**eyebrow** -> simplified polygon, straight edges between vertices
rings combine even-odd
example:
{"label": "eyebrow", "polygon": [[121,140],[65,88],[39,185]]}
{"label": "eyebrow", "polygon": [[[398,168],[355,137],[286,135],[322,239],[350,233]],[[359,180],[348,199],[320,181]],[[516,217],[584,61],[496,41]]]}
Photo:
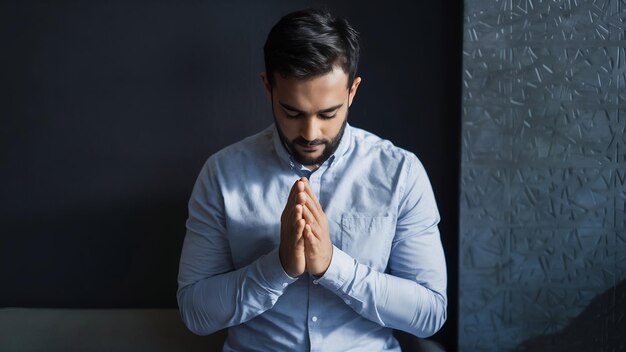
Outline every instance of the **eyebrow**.
{"label": "eyebrow", "polygon": [[[324,109],[320,110],[316,113],[321,114],[328,113],[338,109],[342,106],[343,106],[343,103]],[[304,111],[302,111],[289,105],[279,101],[279,104],[284,108],[291,111],[300,113],[304,113]]]}

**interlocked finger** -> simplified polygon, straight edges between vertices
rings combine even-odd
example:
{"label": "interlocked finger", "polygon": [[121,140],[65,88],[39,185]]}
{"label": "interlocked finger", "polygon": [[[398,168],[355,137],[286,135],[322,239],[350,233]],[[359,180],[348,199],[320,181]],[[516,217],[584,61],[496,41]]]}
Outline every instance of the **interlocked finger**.
{"label": "interlocked finger", "polygon": [[298,236],[301,236],[303,229],[304,228],[300,229],[300,225],[304,226],[305,222],[303,218],[303,211],[304,207],[302,205],[298,204],[294,207],[293,214],[293,218],[292,216],[293,224],[294,234]]}
{"label": "interlocked finger", "polygon": [[310,196],[306,195],[305,209],[309,211],[315,220],[317,224],[321,223],[321,219],[322,219],[321,215],[315,204],[313,199]]}
{"label": "interlocked finger", "polygon": [[304,207],[303,210],[303,217],[307,224],[308,225],[315,236],[320,236],[322,233],[319,221],[315,217],[309,209],[308,207]]}
{"label": "interlocked finger", "polygon": [[297,180],[294,184],[291,189],[288,197],[287,202],[282,215],[285,219],[290,218],[293,214],[294,207],[297,201],[298,194],[304,190],[304,184],[301,180]]}

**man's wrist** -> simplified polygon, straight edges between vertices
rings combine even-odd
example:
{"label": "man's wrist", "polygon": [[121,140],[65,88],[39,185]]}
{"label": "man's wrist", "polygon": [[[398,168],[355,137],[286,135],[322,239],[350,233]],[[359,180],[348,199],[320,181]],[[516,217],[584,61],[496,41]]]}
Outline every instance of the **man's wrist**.
{"label": "man's wrist", "polygon": [[288,269],[289,267],[288,263],[289,264],[288,260],[283,258],[282,252],[279,249],[279,260],[282,269],[285,274],[292,278],[296,278],[300,276],[301,274],[292,271]]}
{"label": "man's wrist", "polygon": [[330,250],[331,253],[329,257],[326,261],[326,263],[323,270],[314,273],[312,272],[309,273],[316,277],[323,277],[327,271],[330,266],[332,262],[333,254],[334,250],[334,246],[332,246]]}
{"label": "man's wrist", "polygon": [[279,250],[277,248],[263,257],[261,257],[258,263],[260,271],[268,286],[274,289],[282,290],[292,283],[296,281],[297,277],[290,276],[284,269],[280,260]]}
{"label": "man's wrist", "polygon": [[353,272],[354,274],[354,268],[357,264],[355,259],[335,246],[333,244],[333,254],[327,270],[318,279],[319,283],[332,290],[337,291],[343,286],[345,282],[350,280]]}

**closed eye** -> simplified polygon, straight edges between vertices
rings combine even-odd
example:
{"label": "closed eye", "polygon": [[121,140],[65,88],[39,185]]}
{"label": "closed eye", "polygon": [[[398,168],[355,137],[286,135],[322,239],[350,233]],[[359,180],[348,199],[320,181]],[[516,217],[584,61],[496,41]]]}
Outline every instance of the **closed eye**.
{"label": "closed eye", "polygon": [[[279,101],[279,103],[288,119],[296,119],[305,116],[305,113],[299,110]],[[324,120],[331,119],[336,117],[338,111],[344,104],[339,104],[332,107],[318,111],[317,113],[319,118]]]}
{"label": "closed eye", "polygon": [[288,118],[295,119],[303,116],[303,113],[294,111],[284,110]]}
{"label": "closed eye", "polygon": [[336,117],[337,113],[336,111],[331,115],[325,114],[321,114],[318,116],[322,119],[331,119],[335,117]]}

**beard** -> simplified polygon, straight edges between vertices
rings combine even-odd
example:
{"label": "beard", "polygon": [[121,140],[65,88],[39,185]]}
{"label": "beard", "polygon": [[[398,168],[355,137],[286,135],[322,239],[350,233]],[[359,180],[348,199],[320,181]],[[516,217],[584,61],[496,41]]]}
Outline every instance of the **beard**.
{"label": "beard", "polygon": [[[348,111],[346,115],[339,131],[336,136],[330,139],[316,139],[312,141],[308,141],[301,137],[298,137],[290,141],[287,138],[281,129],[276,119],[275,114],[274,117],[275,124],[279,136],[283,145],[295,161],[305,166],[320,165],[327,160],[330,156],[334,154],[338,147],[344,134],[347,123]],[[324,147],[321,155],[317,157],[310,157],[299,152],[296,148],[296,144],[304,146],[308,146],[323,145]]]}

